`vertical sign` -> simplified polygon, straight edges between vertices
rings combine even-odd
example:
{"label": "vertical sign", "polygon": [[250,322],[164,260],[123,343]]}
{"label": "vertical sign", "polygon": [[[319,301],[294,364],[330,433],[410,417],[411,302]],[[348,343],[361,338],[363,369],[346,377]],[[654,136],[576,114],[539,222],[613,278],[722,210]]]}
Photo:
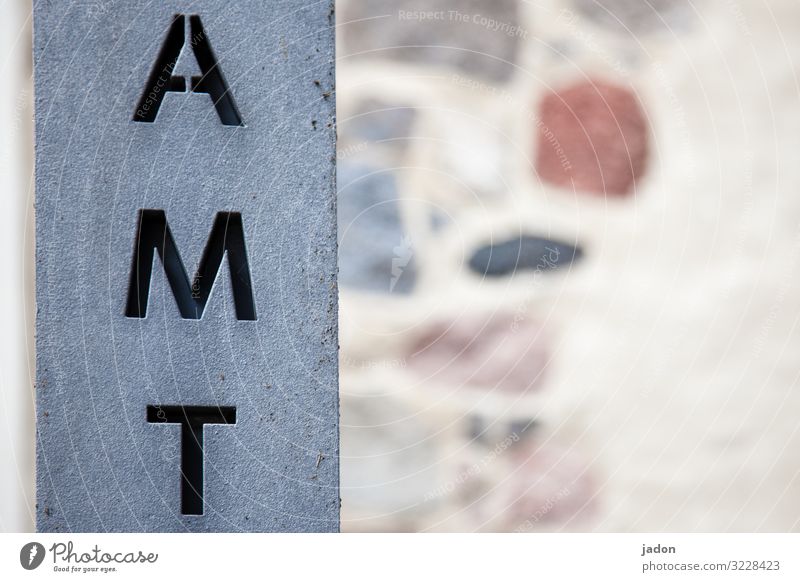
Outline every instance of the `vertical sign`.
{"label": "vertical sign", "polygon": [[37,352],[37,524],[40,531],[337,531],[339,517],[333,4],[238,0],[59,2],[35,1]]}

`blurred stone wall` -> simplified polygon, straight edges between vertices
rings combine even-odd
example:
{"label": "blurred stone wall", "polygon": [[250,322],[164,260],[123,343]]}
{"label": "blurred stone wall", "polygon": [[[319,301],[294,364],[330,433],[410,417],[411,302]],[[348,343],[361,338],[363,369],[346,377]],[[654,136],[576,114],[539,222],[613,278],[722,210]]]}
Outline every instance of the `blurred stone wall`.
{"label": "blurred stone wall", "polygon": [[794,162],[800,123],[797,74],[800,5],[792,1],[618,0],[343,0],[337,3],[343,530],[431,531],[796,531],[800,517],[796,354],[800,352],[798,254],[800,250],[800,166]]}

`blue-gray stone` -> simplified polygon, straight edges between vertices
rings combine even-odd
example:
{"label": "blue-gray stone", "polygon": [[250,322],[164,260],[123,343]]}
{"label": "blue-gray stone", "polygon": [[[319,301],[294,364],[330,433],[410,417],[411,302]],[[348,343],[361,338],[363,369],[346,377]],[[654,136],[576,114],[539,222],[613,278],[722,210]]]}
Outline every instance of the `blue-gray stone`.
{"label": "blue-gray stone", "polygon": [[476,273],[482,276],[496,277],[508,275],[521,271],[530,270],[544,272],[564,267],[581,258],[583,253],[581,249],[565,243],[533,236],[523,236],[518,238],[484,246],[477,250],[469,260],[469,267]]}
{"label": "blue-gray stone", "polygon": [[432,231],[437,232],[444,230],[445,228],[453,225],[453,220],[448,214],[438,209],[433,209],[429,215],[429,226]]}
{"label": "blue-gray stone", "polygon": [[[41,531],[337,531],[339,526],[337,320],[333,2],[315,3],[201,0],[189,3],[110,0],[101,4],[35,1],[37,316],[37,528]],[[239,213],[246,249],[230,246],[213,281],[213,289],[200,319],[184,318],[159,257],[154,259],[145,318],[133,316],[127,300],[140,211],[147,208],[157,223],[162,211],[189,277],[195,273],[216,217]],[[192,471],[202,465],[202,504],[182,506],[182,442],[181,407],[203,407],[206,425],[193,433],[202,436],[204,459],[190,456]],[[166,39],[173,33],[183,41],[179,60],[161,86],[164,96],[154,121],[147,121],[157,100],[144,93]],[[250,289],[255,319],[238,310],[247,293],[234,302],[233,290]],[[235,245],[235,219],[219,240]],[[160,406],[171,416],[159,422]],[[187,12],[176,26],[173,15]]]}
{"label": "blue-gray stone", "polygon": [[347,140],[355,142],[370,142],[397,141],[399,146],[406,146],[416,114],[414,107],[398,105],[393,105],[373,99],[369,99],[359,104],[356,113],[339,126],[339,140]]}
{"label": "blue-gray stone", "polygon": [[371,292],[406,294],[412,291],[416,280],[415,252],[412,240],[404,230],[401,217],[395,176],[389,171],[377,167],[356,163],[341,163],[339,169],[338,229],[339,237],[339,281],[344,286]]}

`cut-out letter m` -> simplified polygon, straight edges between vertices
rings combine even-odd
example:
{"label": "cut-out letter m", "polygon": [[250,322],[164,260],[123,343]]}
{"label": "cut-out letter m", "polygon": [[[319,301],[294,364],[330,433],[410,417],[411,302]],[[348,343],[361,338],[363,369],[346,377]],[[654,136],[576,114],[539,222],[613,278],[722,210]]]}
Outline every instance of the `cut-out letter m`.
{"label": "cut-out letter m", "polygon": [[240,320],[257,320],[241,214],[236,212],[218,212],[194,278],[190,282],[168,224],[164,210],[142,209],[139,213],[139,220],[133,256],[125,316],[132,318],[146,318],[155,250],[157,251],[182,318],[187,319],[201,319],[215,282],[223,257],[227,253],[236,318]]}

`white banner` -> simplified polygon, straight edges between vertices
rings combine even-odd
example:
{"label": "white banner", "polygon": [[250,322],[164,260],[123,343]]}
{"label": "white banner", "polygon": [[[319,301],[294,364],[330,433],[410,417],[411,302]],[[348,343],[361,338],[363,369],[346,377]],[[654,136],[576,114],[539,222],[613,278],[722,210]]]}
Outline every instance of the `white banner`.
{"label": "white banner", "polygon": [[339,580],[356,581],[415,580],[495,580],[510,579],[555,581],[560,580],[741,580],[800,581],[800,537],[790,534],[421,534],[67,534],[0,534],[0,580],[208,580],[250,580],[256,574],[260,580]]}

